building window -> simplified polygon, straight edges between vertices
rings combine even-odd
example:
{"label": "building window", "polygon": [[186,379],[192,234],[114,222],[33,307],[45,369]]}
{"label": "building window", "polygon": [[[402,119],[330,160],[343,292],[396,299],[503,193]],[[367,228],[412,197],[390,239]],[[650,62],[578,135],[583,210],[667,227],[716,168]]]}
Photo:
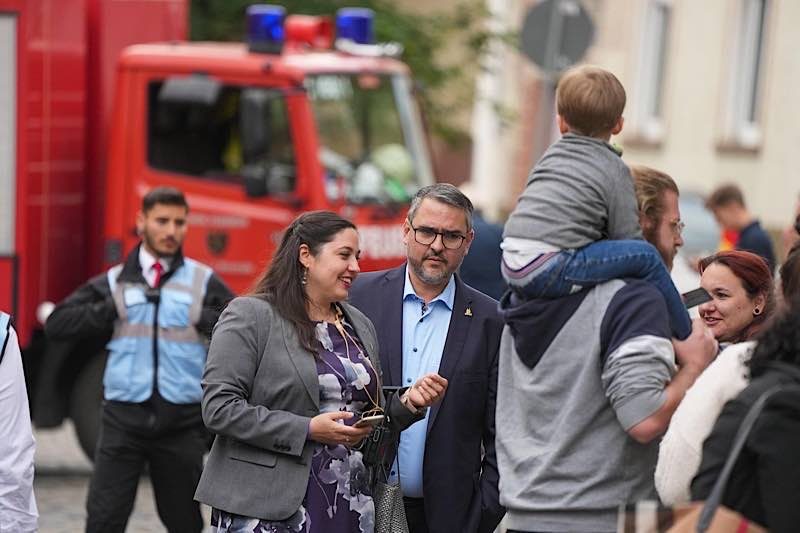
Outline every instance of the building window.
{"label": "building window", "polygon": [[17,52],[16,48],[17,36],[17,20],[15,15],[0,14],[0,256],[10,256],[14,254],[15,248],[16,181],[17,175],[16,152],[17,146],[16,142],[17,120],[16,114],[17,104],[16,88],[17,84]]}
{"label": "building window", "polygon": [[738,31],[731,61],[730,95],[728,103],[726,135],[726,141],[747,148],[757,148],[761,142],[760,114],[761,110],[761,93],[763,89],[765,33],[765,24],[768,7],[768,0],[741,0]]}
{"label": "building window", "polygon": [[651,0],[647,3],[645,11],[638,72],[639,76],[634,111],[634,128],[640,139],[646,142],[659,142],[664,134],[663,107],[665,77],[668,55],[671,8],[671,0]]}

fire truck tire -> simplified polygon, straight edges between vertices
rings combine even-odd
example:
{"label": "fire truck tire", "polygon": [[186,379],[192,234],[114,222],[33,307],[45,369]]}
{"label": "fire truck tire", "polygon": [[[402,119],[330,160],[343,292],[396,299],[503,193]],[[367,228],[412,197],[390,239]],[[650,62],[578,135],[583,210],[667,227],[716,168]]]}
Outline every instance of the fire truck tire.
{"label": "fire truck tire", "polygon": [[89,459],[93,460],[95,448],[99,432],[101,411],[102,393],[102,381],[106,359],[105,354],[101,352],[90,358],[76,378],[70,396],[70,417],[73,421],[80,446]]}

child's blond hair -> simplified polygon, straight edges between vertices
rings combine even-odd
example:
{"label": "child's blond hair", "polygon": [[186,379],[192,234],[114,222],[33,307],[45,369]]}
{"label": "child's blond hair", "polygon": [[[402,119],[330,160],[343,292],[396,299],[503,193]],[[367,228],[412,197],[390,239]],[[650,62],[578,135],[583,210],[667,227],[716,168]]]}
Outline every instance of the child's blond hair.
{"label": "child's blond hair", "polygon": [[614,74],[597,66],[584,65],[569,69],[559,80],[557,88],[557,112],[566,122],[571,132],[581,135],[593,137],[608,137],[621,117],[626,103],[626,94],[624,88]]}

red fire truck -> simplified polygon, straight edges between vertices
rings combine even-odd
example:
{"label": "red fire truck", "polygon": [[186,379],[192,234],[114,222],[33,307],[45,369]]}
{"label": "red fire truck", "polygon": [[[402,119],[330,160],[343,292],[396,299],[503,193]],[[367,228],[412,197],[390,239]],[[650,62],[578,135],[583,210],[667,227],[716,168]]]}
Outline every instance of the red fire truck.
{"label": "red fire truck", "polygon": [[248,10],[248,44],[187,42],[187,0],[0,0],[0,308],[12,313],[23,344],[35,421],[41,428],[60,424],[67,415],[74,420],[84,450],[93,449],[104,362],[102,338],[57,347],[43,339],[41,324],[52,305],[90,277],[117,263],[138,241],[133,223],[143,195],[155,185],[172,185],[184,191],[191,207],[185,253],[213,267],[237,293],[246,289],[268,261],[284,227],[302,210],[327,209],[339,212],[359,225],[364,270],[394,266],[402,260],[400,225],[410,197],[421,186],[432,182],[431,166],[408,68],[396,58],[398,46],[372,43],[369,13],[358,9],[345,10],[335,19],[284,14],[281,7],[253,6]]}

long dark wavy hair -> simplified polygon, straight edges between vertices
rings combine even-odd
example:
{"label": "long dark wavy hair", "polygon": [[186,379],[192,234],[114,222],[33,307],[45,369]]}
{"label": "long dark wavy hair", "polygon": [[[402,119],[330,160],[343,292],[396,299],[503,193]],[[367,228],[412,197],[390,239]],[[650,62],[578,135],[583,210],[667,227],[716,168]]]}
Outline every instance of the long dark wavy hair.
{"label": "long dark wavy hair", "polygon": [[783,301],[783,311],[758,338],[758,344],[750,361],[751,375],[756,376],[763,373],[767,366],[769,361],[782,361],[800,366],[800,243],[797,243],[790,251],[780,270]]}
{"label": "long dark wavy hair", "polygon": [[304,268],[299,259],[300,245],[307,245],[312,255],[316,256],[323,245],[333,240],[334,236],[341,231],[349,228],[357,229],[353,223],[332,212],[326,211],[311,211],[300,215],[287,227],[277,250],[266,270],[250,291],[249,295],[267,300],[279,314],[295,326],[301,345],[312,353],[316,352],[319,344],[315,335],[315,326],[307,311],[308,296],[302,283]]}
{"label": "long dark wavy hair", "polygon": [[771,361],[778,361],[793,364],[800,367],[800,311],[800,300],[796,296],[791,305],[784,309],[781,313],[759,337],[752,357],[749,363],[752,378],[763,374]]}
{"label": "long dark wavy hair", "polygon": [[746,341],[754,337],[771,316],[775,307],[773,289],[773,277],[768,265],[764,259],[753,253],[740,250],[731,250],[716,253],[699,261],[699,268],[701,275],[711,264],[720,264],[728,267],[739,280],[750,298],[754,299],[760,294],[765,297],[765,306],[760,315],[755,316],[748,326],[743,329],[732,342]]}
{"label": "long dark wavy hair", "polygon": [[[786,306],[792,306],[794,302],[800,298],[800,240],[791,249],[788,254],[779,271],[780,277],[783,300]],[[800,224],[800,217],[798,217],[798,224]]]}

